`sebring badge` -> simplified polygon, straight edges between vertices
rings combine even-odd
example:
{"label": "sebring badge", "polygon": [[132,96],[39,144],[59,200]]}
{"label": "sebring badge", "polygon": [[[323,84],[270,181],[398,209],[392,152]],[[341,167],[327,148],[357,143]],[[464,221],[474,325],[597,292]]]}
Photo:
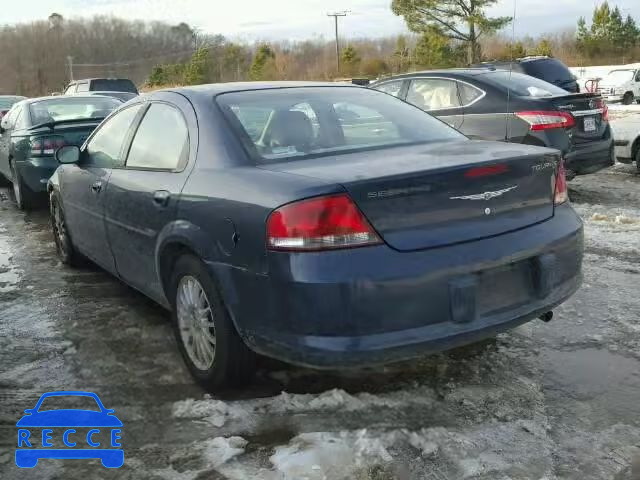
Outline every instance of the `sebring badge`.
{"label": "sebring badge", "polygon": [[493,191],[489,191],[477,194],[462,196],[450,197],[451,200],[459,199],[462,200],[483,200],[487,201],[500,196],[504,194],[517,188],[517,186],[512,186],[501,190]]}

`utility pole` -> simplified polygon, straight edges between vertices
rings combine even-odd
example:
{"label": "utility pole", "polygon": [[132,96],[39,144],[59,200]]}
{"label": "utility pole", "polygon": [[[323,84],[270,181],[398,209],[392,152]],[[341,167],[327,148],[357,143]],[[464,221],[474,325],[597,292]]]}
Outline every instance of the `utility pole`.
{"label": "utility pole", "polygon": [[69,71],[69,77],[70,81],[73,81],[74,80],[73,69],[73,57],[71,56],[67,56],[68,65]]}
{"label": "utility pole", "polygon": [[340,73],[340,50],[339,45],[338,22],[338,17],[346,17],[349,11],[342,11],[340,12],[328,13],[327,16],[334,18],[335,28],[335,35],[336,57],[336,62],[337,72]]}

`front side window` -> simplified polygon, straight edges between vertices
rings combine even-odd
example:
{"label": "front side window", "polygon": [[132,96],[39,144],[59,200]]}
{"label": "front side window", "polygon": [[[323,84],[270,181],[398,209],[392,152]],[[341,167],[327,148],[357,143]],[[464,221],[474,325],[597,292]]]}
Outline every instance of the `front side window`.
{"label": "front side window", "polygon": [[129,130],[142,104],[138,104],[125,109],[119,112],[105,122],[89,141],[86,151],[86,163],[95,166],[100,166],[106,168],[110,168],[122,166],[123,162],[121,156],[121,151]]}
{"label": "front side window", "polygon": [[174,170],[187,161],[189,144],[188,139],[188,129],[185,121],[179,110],[166,104],[154,103],[148,110],[143,118],[132,142],[126,162],[127,168]]}
{"label": "front side window", "polygon": [[392,81],[381,84],[373,87],[375,89],[394,96],[399,97],[402,87],[403,83],[402,79],[397,81]]}
{"label": "front side window", "polygon": [[89,90],[89,86],[87,82],[85,82],[77,85],[76,93],[77,92],[88,92]]}
{"label": "front side window", "polygon": [[416,106],[426,111],[437,110],[460,107],[461,105],[457,89],[457,81],[446,79],[432,78],[430,79],[420,79],[412,80],[409,87],[406,100]]}
{"label": "front side window", "polygon": [[405,103],[373,89],[337,86],[270,89],[227,93],[216,96],[216,100],[228,119],[234,131],[245,145],[250,154],[258,163],[314,156],[338,155],[346,152],[395,147],[395,146],[443,141],[464,140],[464,136],[425,113]]}
{"label": "front side window", "polygon": [[66,89],[64,93],[66,94],[70,94],[75,93],[76,89],[76,84],[70,84]]}

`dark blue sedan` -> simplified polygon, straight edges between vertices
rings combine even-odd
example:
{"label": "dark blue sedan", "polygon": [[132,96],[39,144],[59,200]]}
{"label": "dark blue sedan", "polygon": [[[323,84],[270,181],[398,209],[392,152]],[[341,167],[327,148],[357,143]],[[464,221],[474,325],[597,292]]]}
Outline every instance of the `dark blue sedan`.
{"label": "dark blue sedan", "polygon": [[172,311],[179,348],[194,377],[210,389],[247,378],[252,372],[256,353],[311,367],[330,368],[378,364],[405,359],[479,340],[544,315],[572,295],[580,286],[583,243],[583,224],[569,203],[560,155],[556,150],[513,144],[472,141],[428,114],[385,93],[354,86],[300,83],[235,83],[162,90],[130,101],[107,118],[81,148],[66,145],[55,154],[61,165],[49,182],[52,225],[59,256],[69,265],[85,256]]}

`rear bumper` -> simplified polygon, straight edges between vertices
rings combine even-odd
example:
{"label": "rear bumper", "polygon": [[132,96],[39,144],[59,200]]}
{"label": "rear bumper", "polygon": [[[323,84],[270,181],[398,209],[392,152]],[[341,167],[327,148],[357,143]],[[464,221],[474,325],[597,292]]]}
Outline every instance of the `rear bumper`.
{"label": "rear bumper", "polygon": [[235,324],[248,346],[259,353],[297,364],[319,368],[333,368],[387,363],[447,349],[491,336],[537,317],[561,303],[578,289],[581,281],[583,234],[581,220],[569,205],[558,207],[552,219],[525,229],[474,242],[415,252],[397,252],[386,245],[333,252],[295,254],[281,253],[269,254],[269,274],[259,275],[210,263],[208,265],[220,282],[225,300]]}
{"label": "rear bumper", "polygon": [[565,168],[579,175],[593,173],[611,166],[615,164],[615,157],[613,140],[610,135],[605,139],[588,143],[583,145],[578,144],[574,145],[573,149],[565,154]]}
{"label": "rear bumper", "polygon": [[26,160],[16,161],[15,165],[19,172],[24,182],[29,189],[34,192],[45,192],[47,188],[47,182],[58,166],[58,162],[52,157],[34,157]]}

